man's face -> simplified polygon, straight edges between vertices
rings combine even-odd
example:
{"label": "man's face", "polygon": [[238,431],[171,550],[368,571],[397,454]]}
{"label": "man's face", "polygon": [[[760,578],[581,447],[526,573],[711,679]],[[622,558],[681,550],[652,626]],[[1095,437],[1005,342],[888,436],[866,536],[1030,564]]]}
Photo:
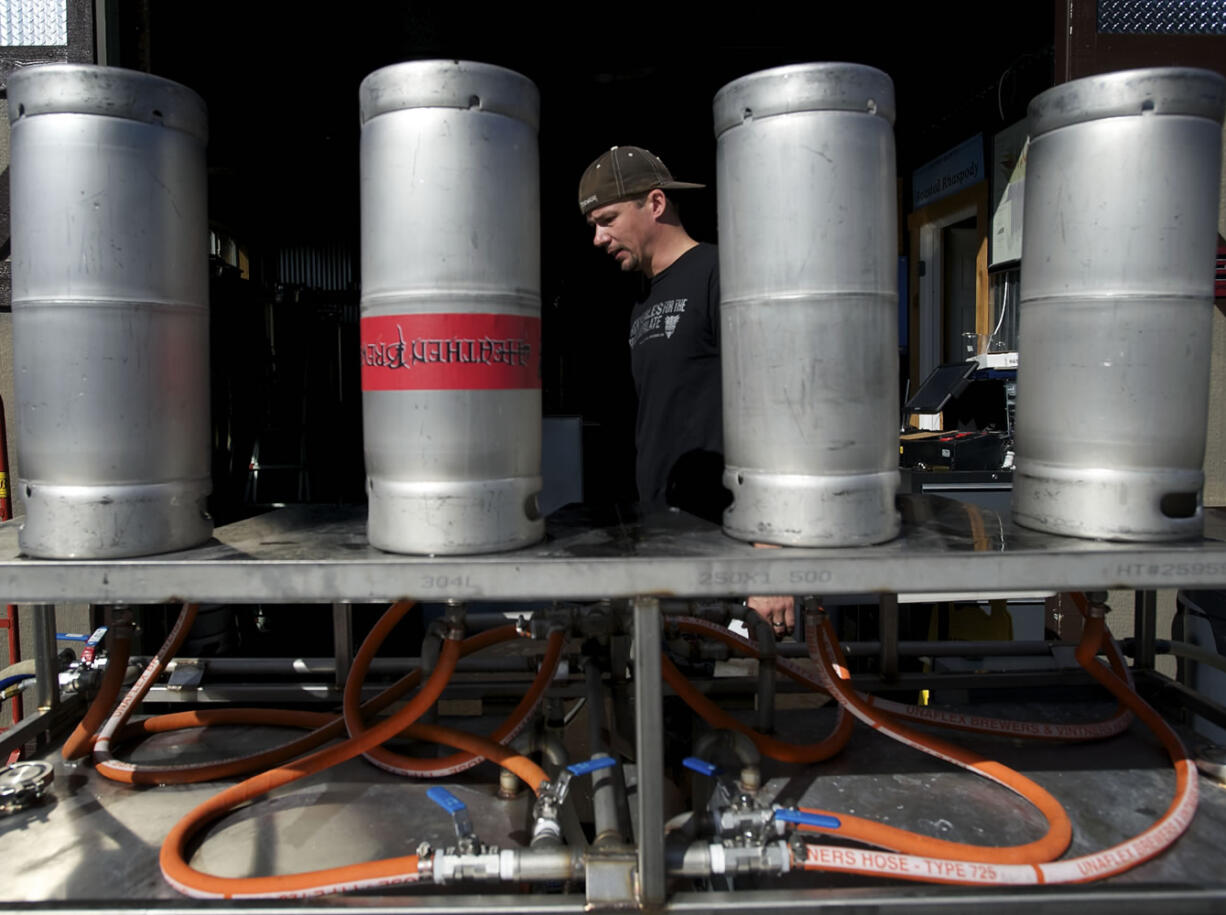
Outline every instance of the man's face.
{"label": "man's face", "polygon": [[587,220],[594,230],[593,244],[604,250],[616,260],[622,270],[627,272],[640,269],[647,255],[646,247],[654,225],[651,208],[642,201],[629,200],[610,204],[597,208],[587,215]]}

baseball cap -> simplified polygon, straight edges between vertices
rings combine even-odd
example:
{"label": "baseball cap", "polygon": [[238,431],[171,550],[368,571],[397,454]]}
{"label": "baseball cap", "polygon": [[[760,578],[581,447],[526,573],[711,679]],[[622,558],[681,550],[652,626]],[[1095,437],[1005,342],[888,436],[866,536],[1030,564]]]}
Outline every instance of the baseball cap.
{"label": "baseball cap", "polygon": [[653,189],[687,189],[704,188],[703,184],[676,181],[662,161],[648,150],[635,146],[615,146],[596,159],[585,171],[579,183],[579,208],[584,215],[601,206],[642,195]]}

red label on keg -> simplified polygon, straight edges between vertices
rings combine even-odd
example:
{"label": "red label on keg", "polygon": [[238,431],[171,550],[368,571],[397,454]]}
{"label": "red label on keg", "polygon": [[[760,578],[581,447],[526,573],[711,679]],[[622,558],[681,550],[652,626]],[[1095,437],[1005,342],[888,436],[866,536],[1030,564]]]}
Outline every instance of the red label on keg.
{"label": "red label on keg", "polygon": [[540,388],[540,318],[505,314],[464,313],[460,314],[411,314],[368,317],[361,319],[362,369],[362,390],[479,390]]}

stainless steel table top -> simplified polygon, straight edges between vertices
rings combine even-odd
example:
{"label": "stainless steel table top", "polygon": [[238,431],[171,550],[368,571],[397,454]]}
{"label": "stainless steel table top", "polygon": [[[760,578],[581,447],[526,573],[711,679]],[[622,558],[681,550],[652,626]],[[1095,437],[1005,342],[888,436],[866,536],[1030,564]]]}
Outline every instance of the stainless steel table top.
{"label": "stainless steel table top", "polygon": [[582,600],[634,596],[719,597],[749,594],[938,593],[1000,594],[1032,589],[1183,588],[1226,586],[1226,511],[1208,510],[1205,539],[1184,543],[1138,544],[1074,539],[1028,531],[990,510],[941,497],[905,495],[898,498],[904,521],[902,537],[880,546],[839,549],[760,549],[725,536],[719,527],[676,511],[639,516],[634,511],[571,506],[550,515],[545,542],[513,552],[467,557],[406,556],[381,552],[366,542],[364,506],[300,506],[283,508],[217,529],[213,540],[201,547],[176,553],[122,560],[32,560],[19,555],[16,521],[0,524],[0,593],[7,602],[162,602],[180,600],[281,603],[390,600],[395,598],[512,600],[541,599]]}

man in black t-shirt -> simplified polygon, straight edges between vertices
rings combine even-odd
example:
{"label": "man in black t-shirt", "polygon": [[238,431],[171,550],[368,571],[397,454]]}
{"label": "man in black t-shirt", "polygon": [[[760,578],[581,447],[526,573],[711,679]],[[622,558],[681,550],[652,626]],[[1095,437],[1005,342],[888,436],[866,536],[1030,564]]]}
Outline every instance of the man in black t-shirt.
{"label": "man in black t-shirt", "polygon": [[631,368],[638,400],[636,420],[636,479],[640,501],[650,507],[673,505],[718,524],[730,497],[722,485],[723,448],[720,366],[718,258],[715,246],[697,243],[684,228],[665,190],[702,186],[674,180],[662,161],[643,148],[622,146],[611,149],[591,164],[580,181],[580,207],[594,231],[593,242],[616,260],[623,271],[639,271],[646,285],[632,309],[628,342],[631,348]]}
{"label": "man in black t-shirt", "polygon": [[[716,246],[696,242],[685,229],[666,191],[704,186],[675,180],[659,158],[641,147],[620,146],[611,148],[588,167],[579,184],[579,208],[594,231],[593,243],[614,258],[624,272],[639,271],[646,280],[646,288],[632,309],[629,337],[632,373],[638,398],[636,422],[636,478],[640,501],[653,508],[669,504],[718,524],[732,496],[722,485],[723,452],[718,259]],[[791,598],[749,598],[749,603],[763,616],[789,629],[794,619]]]}
{"label": "man in black t-shirt", "polygon": [[639,401],[636,419],[637,480],[641,500],[650,504],[668,503],[718,524],[731,496],[722,486],[723,445],[720,366],[718,256],[714,245],[695,243],[670,265],[648,278],[644,291],[632,308],[629,338],[632,372]]}

